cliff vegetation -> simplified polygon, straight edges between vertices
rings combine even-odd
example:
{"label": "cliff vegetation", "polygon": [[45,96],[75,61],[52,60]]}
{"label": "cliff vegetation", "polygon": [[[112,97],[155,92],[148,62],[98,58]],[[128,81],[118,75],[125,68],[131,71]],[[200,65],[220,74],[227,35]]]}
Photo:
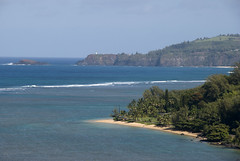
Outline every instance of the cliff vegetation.
{"label": "cliff vegetation", "polygon": [[123,53],[121,54],[93,54],[89,55],[83,60],[76,63],[79,65],[91,65],[122,66],[232,66],[236,62],[240,61],[240,34],[232,34],[230,35],[220,35],[216,37],[210,38],[203,38],[197,39],[193,41],[188,41],[166,47],[162,49],[158,50],[151,51],[146,54],[142,54],[138,53],[134,54],[127,54]]}

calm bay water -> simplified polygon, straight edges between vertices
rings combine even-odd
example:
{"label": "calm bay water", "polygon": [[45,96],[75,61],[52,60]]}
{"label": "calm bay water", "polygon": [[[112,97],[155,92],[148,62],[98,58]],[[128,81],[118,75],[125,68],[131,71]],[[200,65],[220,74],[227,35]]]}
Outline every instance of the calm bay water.
{"label": "calm bay water", "polygon": [[[63,59],[50,59],[53,65],[47,66],[18,66],[0,65],[0,160],[15,161],[31,160],[37,161],[54,160],[58,161],[75,160],[95,160],[104,161],[108,160],[119,161],[125,160],[128,161],[159,161],[196,160],[203,161],[207,160],[214,161],[236,160],[240,159],[240,152],[235,150],[212,146],[192,139],[192,138],[145,129],[97,123],[90,123],[86,120],[108,118],[114,106],[124,108],[133,99],[139,98],[144,90],[154,85],[156,85],[163,89],[184,89],[194,87],[202,84],[209,75],[217,73],[227,74],[232,69],[222,68],[194,68],[184,67],[180,68],[170,67],[110,67],[86,66],[82,67],[73,65],[76,60],[72,59],[65,60]],[[0,63],[5,64],[9,63],[14,59],[1,59]]]}

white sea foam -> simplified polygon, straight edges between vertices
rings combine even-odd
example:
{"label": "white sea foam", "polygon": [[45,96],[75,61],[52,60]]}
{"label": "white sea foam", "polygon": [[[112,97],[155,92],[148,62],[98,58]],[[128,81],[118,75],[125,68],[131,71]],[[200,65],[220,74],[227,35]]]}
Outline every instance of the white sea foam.
{"label": "white sea foam", "polygon": [[142,82],[105,82],[107,83],[103,83],[89,84],[79,84],[63,85],[29,85],[23,86],[21,87],[28,88],[66,88],[81,87],[95,87],[108,86],[123,85],[130,85],[139,84]]}
{"label": "white sea foam", "polygon": [[14,63],[10,62],[11,63],[1,64],[4,65],[8,65],[9,66],[14,65]]}
{"label": "white sea foam", "polygon": [[11,66],[22,66],[31,65],[29,64],[16,64],[11,62],[9,63],[2,64],[0,65]]}
{"label": "white sea foam", "polygon": [[165,81],[151,81],[152,84],[165,83],[203,83],[206,81],[204,80],[192,80],[188,81],[180,80],[169,80]]}
{"label": "white sea foam", "polygon": [[191,80],[187,81],[183,80],[165,80],[163,81],[137,81],[115,82],[95,83],[97,84],[78,84],[60,85],[27,85],[19,87],[5,88],[0,88],[0,91],[9,91],[24,90],[30,88],[72,88],[89,87],[98,87],[115,86],[126,86],[141,85],[148,85],[172,83],[203,83],[206,81],[204,80]]}
{"label": "white sea foam", "polygon": [[27,86],[23,86],[21,87],[28,88],[33,88],[38,86],[36,85],[25,85]]}
{"label": "white sea foam", "polygon": [[25,90],[25,88],[19,87],[15,87],[11,88],[0,88],[0,91],[14,91],[21,90]]}

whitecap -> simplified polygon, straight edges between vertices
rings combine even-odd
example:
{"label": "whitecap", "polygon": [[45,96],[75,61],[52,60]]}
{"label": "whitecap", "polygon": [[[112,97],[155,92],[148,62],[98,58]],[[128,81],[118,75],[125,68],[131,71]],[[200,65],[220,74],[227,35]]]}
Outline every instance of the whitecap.
{"label": "whitecap", "polygon": [[19,87],[0,88],[0,91],[7,91],[24,90],[30,88],[72,88],[89,87],[98,87],[115,86],[129,86],[145,84],[146,85],[162,84],[165,83],[203,83],[206,81],[204,80],[168,80],[165,80],[161,81],[135,81],[117,82],[107,82],[103,83],[87,84],[77,84],[59,85],[26,85]]}
{"label": "whitecap", "polygon": [[19,87],[16,87],[12,88],[0,88],[0,91],[14,91],[21,90],[25,90],[25,88]]}
{"label": "whitecap", "polygon": [[10,62],[11,63],[1,64],[4,65],[8,65],[9,66],[14,65],[14,63]]}
{"label": "whitecap", "polygon": [[188,80],[190,81],[186,80],[169,80],[165,81],[151,81],[152,84],[165,83],[203,83],[206,81],[204,80]]}

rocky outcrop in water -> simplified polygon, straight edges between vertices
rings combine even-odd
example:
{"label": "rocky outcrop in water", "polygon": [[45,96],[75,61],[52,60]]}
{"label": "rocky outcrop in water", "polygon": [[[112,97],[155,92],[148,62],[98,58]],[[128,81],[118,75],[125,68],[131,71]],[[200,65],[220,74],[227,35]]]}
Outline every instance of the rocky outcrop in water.
{"label": "rocky outcrop in water", "polygon": [[26,59],[22,59],[24,60],[20,60],[19,62],[13,64],[16,65],[48,65],[48,63],[40,62],[32,60]]}

